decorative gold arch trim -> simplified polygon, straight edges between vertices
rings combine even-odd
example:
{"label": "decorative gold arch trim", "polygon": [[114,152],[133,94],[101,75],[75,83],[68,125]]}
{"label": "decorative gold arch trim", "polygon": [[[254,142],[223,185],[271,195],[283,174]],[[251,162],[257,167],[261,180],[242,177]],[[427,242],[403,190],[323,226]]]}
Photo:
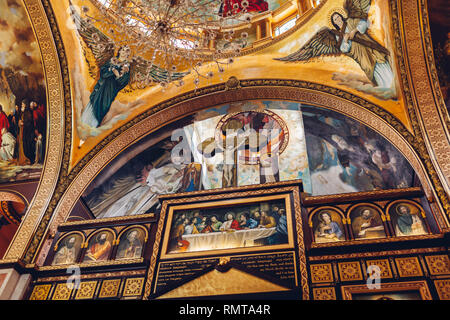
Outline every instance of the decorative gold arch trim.
{"label": "decorative gold arch trim", "polygon": [[449,117],[445,110],[445,104],[440,91],[433,59],[433,54],[429,29],[428,16],[425,0],[398,0],[396,1],[389,1],[392,14],[392,26],[394,33],[395,48],[398,53],[397,58],[400,68],[402,85],[414,133],[417,140],[415,148],[420,155],[433,182],[434,187],[442,202],[445,211],[450,212],[449,196],[450,192],[450,152]]}
{"label": "decorative gold arch trim", "polygon": [[2,189],[0,192],[0,201],[7,201],[23,203],[24,204],[27,209],[29,205],[29,202],[24,195],[19,192],[15,190],[6,189]]}
{"label": "decorative gold arch trim", "polygon": [[[425,192],[428,197],[433,197],[433,189],[421,160],[414,150],[415,140],[403,125],[393,116],[379,107],[343,91],[322,85],[300,81],[286,80],[244,80],[237,83],[232,81],[236,89],[230,89],[230,82],[197,90],[175,98],[156,106],[142,115],[135,118],[104,140],[90,152],[88,156],[82,159],[72,173],[77,172],[57,206],[51,222],[50,231],[54,232],[59,224],[63,223],[70,213],[73,207],[85,189],[101,170],[122,151],[145,136],[167,124],[188,115],[210,107],[238,101],[258,99],[275,99],[295,101],[314,105],[336,111],[357,120],[375,130],[391,142],[409,161],[421,180]],[[445,220],[439,222],[445,226]]]}

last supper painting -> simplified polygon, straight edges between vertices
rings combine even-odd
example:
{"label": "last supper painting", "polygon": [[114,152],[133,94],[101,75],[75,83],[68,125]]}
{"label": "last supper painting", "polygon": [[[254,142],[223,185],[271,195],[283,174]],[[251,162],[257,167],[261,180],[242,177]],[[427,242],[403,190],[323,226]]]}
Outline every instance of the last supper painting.
{"label": "last supper painting", "polygon": [[212,250],[233,249],[288,244],[288,236],[291,223],[291,212],[284,199],[279,200],[263,201],[248,204],[244,203],[231,206],[215,207],[211,208],[175,209],[172,217],[167,250],[167,254],[206,251]]}

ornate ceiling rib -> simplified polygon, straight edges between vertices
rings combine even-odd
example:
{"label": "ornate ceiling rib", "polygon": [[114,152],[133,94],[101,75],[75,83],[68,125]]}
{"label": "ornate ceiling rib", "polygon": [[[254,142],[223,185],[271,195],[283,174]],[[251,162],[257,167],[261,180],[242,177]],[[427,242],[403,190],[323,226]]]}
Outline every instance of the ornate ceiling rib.
{"label": "ornate ceiling rib", "polygon": [[48,0],[24,0],[24,4],[28,13],[40,47],[47,86],[48,124],[48,135],[47,148],[52,152],[46,152],[46,159],[38,188],[20,227],[3,258],[10,261],[20,259],[30,244],[37,246],[44,235],[35,232],[39,224],[48,222],[49,218],[45,213],[48,208],[59,180],[61,172],[66,172],[69,160],[71,139],[71,131],[64,128],[71,128],[71,112],[70,93],[68,73],[65,63],[65,54],[62,42],[58,40],[58,29],[52,14],[46,14],[46,10],[51,10]]}

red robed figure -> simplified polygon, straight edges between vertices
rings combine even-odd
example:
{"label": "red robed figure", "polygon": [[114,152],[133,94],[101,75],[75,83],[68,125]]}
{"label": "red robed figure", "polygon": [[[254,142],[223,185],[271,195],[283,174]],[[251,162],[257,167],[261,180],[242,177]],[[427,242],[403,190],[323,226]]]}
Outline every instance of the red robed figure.
{"label": "red robed figure", "polygon": [[10,126],[9,123],[7,116],[4,111],[1,111],[0,114],[0,146],[2,141],[2,137],[1,130],[4,128],[6,128],[8,131]]}
{"label": "red robed figure", "polygon": [[[242,11],[243,8],[241,4],[244,0],[224,0],[223,3],[220,14],[225,17],[229,14],[231,15]],[[247,12],[263,12],[268,10],[268,4],[266,1],[262,0],[247,0],[248,3]],[[238,7],[235,11],[234,8],[234,7],[237,3]]]}

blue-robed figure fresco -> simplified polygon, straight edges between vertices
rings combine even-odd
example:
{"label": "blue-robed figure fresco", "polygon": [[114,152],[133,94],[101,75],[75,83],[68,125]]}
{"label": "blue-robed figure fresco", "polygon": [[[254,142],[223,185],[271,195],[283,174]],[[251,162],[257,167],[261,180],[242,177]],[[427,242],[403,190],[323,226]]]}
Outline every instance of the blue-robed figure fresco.
{"label": "blue-robed figure fresco", "polygon": [[119,49],[117,57],[111,59],[100,68],[100,77],[90,96],[88,105],[87,105],[82,114],[82,122],[92,127],[98,127],[109,110],[118,93],[127,86],[130,81],[130,65],[129,60],[130,51],[129,47],[126,46]]}
{"label": "blue-robed figure fresco", "polygon": [[[132,49],[128,46],[119,47],[115,56],[116,49],[112,40],[102,32],[85,19],[71,6],[71,12],[77,31],[83,42],[91,52],[95,59],[95,62],[85,54],[86,61],[89,65],[91,74],[96,73],[99,77],[95,86],[89,98],[89,102],[81,114],[81,122],[86,125],[96,128],[100,126],[103,120],[110,109],[119,92],[129,85],[137,84],[140,89],[156,83],[166,83],[183,78],[189,72],[170,72],[155,65],[151,62],[139,57],[135,57],[131,58]],[[98,69],[98,72],[93,72],[92,69]]]}

